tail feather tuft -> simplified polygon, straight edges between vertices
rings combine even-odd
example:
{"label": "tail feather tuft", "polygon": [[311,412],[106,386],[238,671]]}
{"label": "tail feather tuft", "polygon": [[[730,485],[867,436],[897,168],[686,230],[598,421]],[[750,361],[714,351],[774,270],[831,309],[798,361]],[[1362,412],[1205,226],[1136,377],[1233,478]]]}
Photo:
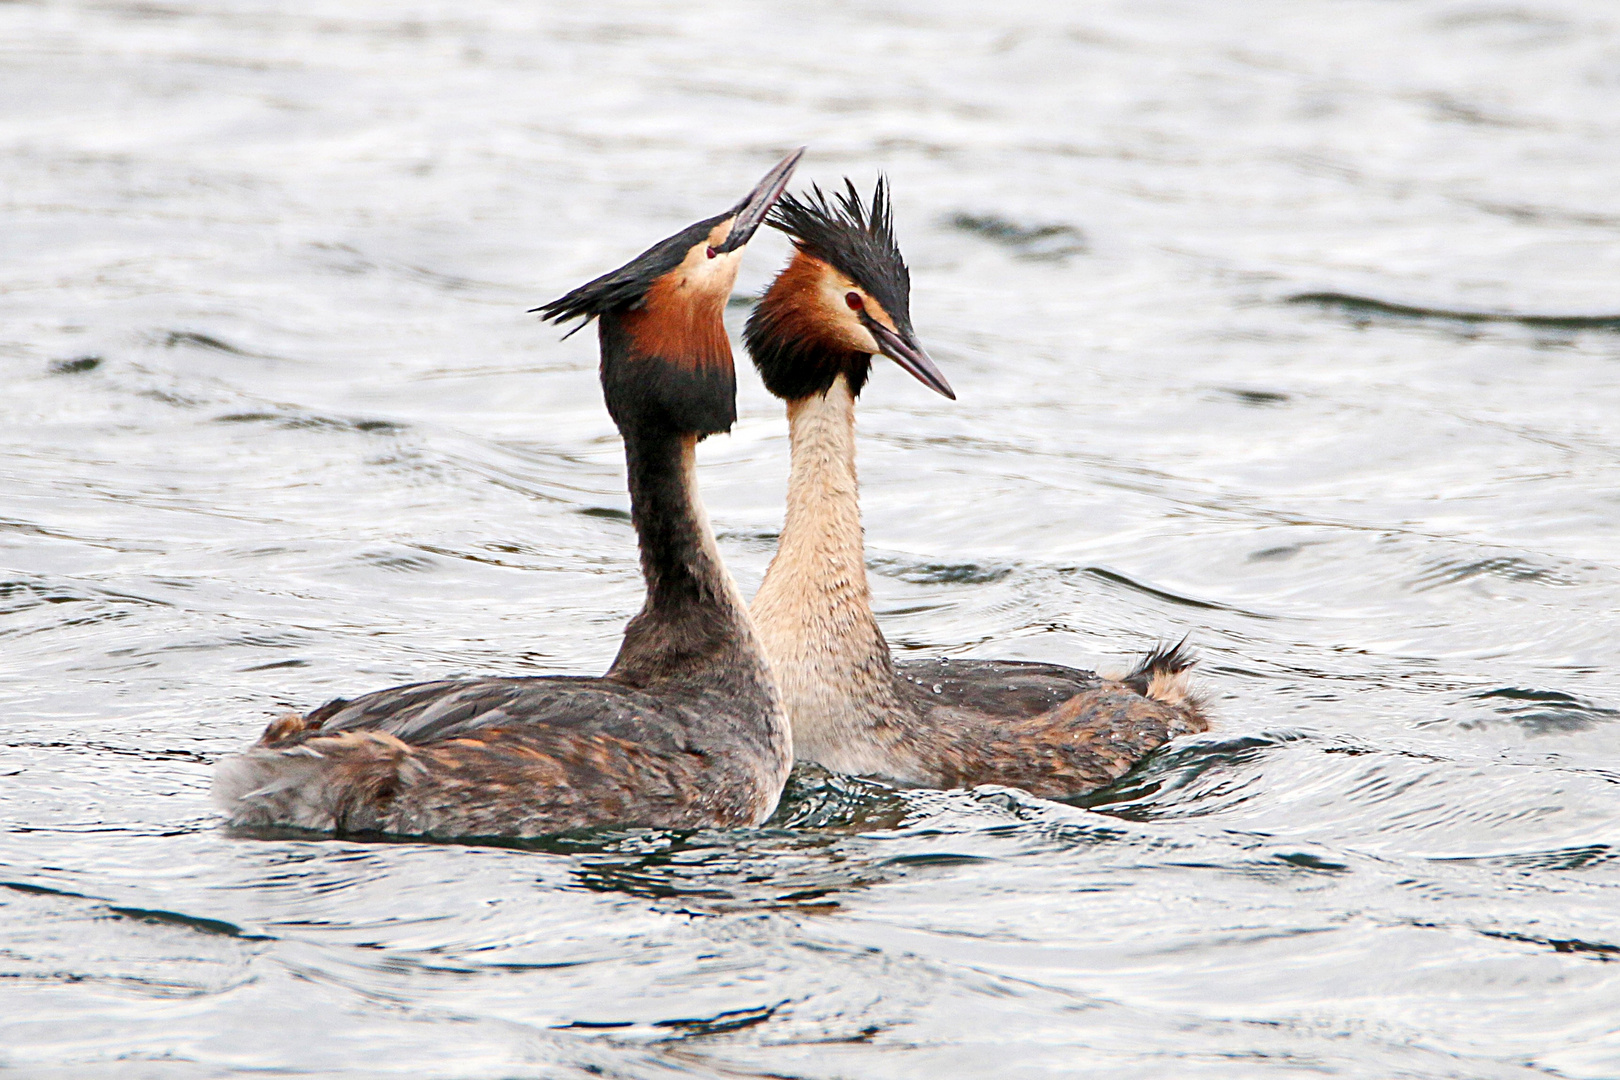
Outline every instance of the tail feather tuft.
{"label": "tail feather tuft", "polygon": [[1190,672],[1197,661],[1196,655],[1188,646],[1188,636],[1184,637],[1173,646],[1158,645],[1128,674],[1119,680],[1144,696],[1167,705],[1201,715],[1200,703],[1192,690]]}
{"label": "tail feather tuft", "polygon": [[1156,674],[1176,675],[1189,670],[1197,663],[1197,657],[1188,646],[1189,634],[1172,646],[1158,645],[1127,675],[1121,680],[1131,685],[1145,695],[1147,685]]}
{"label": "tail feather tuft", "polygon": [[412,748],[391,734],[378,731],[345,731],[282,747],[256,746],[241,754],[226,758],[216,766],[212,795],[215,805],[227,811],[231,826],[266,827],[286,826],[328,832],[387,831],[392,799],[399,788],[421,773]]}

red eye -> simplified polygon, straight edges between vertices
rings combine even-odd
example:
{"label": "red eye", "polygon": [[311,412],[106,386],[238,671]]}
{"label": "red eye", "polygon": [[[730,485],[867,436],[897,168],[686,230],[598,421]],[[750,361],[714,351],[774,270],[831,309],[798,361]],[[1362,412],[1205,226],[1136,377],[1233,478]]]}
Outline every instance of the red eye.
{"label": "red eye", "polygon": [[851,310],[857,311],[861,311],[864,306],[863,298],[857,293],[852,291],[846,294],[846,303]]}
{"label": "red eye", "polygon": [[706,250],[707,257],[710,259],[716,258],[718,253],[715,247],[708,246]]}

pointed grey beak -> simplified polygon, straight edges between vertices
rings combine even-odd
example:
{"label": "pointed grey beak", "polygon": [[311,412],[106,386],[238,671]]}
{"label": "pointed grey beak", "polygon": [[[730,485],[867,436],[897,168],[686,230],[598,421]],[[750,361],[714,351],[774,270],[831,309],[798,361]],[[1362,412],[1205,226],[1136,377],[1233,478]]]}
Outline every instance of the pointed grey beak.
{"label": "pointed grey beak", "polygon": [[801,147],[780,161],[733,211],[735,217],[726,239],[715,249],[717,253],[725,253],[738,249],[748,243],[786,187],[793,172],[805,149]]}
{"label": "pointed grey beak", "polygon": [[922,348],[909,334],[902,336],[875,319],[868,317],[862,319],[885,354],[925,385],[951,400],[956,400],[956,396],[945,378]]}

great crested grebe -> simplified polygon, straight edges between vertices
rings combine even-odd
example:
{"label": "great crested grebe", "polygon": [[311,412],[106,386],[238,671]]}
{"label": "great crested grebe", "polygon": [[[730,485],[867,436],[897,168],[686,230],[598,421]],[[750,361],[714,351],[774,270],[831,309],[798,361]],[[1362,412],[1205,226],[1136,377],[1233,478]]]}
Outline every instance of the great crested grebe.
{"label": "great crested grebe", "polygon": [[886,355],[934,390],[953,399],[955,395],[915,338],[909,315],[909,272],[895,243],[887,187],[880,179],[868,208],[847,179],[847,191],[831,201],[817,188],[804,200],[788,195],[779,202],[769,221],[789,235],[797,249],[748,320],[744,339],[769,391],[788,402],[791,462],[786,515],[777,550],[751,608],[792,726],[797,756],[839,771],[877,776],[912,785],[948,788],[990,783],[1016,786],[1045,797],[1072,796],[1107,785],[1175,735],[1206,730],[1208,725],[1187,682],[1191,659],[1181,646],[1156,651],[1119,680],[1053,664],[942,659],[895,662],[870,607],[855,463],[855,399],[866,382],[874,353]]}
{"label": "great crested grebe", "polygon": [[548,320],[598,319],[603,395],[625,445],[632,510],[647,591],[643,609],[628,622],[618,656],[604,677],[481,678],[389,688],[272,723],[256,746],[220,765],[214,792],[235,825],[454,837],[537,835],[597,825],[665,827],[736,826],[760,823],[774,810],[792,763],[791,733],[745,604],[720,558],[694,482],[694,445],[707,434],[728,431],[735,419],[735,372],[722,316],[746,245],[785,187],[803,150],[782,160],[739,205],[671,236],[623,266],[538,309]]}

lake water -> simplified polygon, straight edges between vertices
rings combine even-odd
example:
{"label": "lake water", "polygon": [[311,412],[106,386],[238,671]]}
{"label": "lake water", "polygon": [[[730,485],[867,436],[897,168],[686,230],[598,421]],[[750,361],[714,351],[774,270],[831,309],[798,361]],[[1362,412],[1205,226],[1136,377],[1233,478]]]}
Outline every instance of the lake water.
{"label": "lake water", "polygon": [[[0,925],[0,1064],[26,1076],[799,1077],[1616,1077],[1620,1064],[1620,13],[1609,0],[1105,0],[1085,5],[862,2],[547,4],[109,0],[0,4]],[[861,400],[861,465],[876,605],[892,643],[907,654],[1040,659],[1107,668],[1190,631],[1217,724],[1081,807],[1004,791],[908,792],[802,770],[770,827],[734,832],[604,834],[511,847],[231,837],[207,801],[212,762],[252,741],[275,713],[405,681],[458,675],[601,672],[641,596],[618,442],[599,399],[592,334],[566,341],[525,312],[738,198],[784,151],[806,143],[800,181],[891,176],[918,331],[961,396],[951,404],[884,362]],[[788,463],[782,412],[745,367],[737,429],[702,446],[701,483],[726,559],[750,594],[772,553]],[[733,330],[788,248],[769,234],[749,249]]]}

